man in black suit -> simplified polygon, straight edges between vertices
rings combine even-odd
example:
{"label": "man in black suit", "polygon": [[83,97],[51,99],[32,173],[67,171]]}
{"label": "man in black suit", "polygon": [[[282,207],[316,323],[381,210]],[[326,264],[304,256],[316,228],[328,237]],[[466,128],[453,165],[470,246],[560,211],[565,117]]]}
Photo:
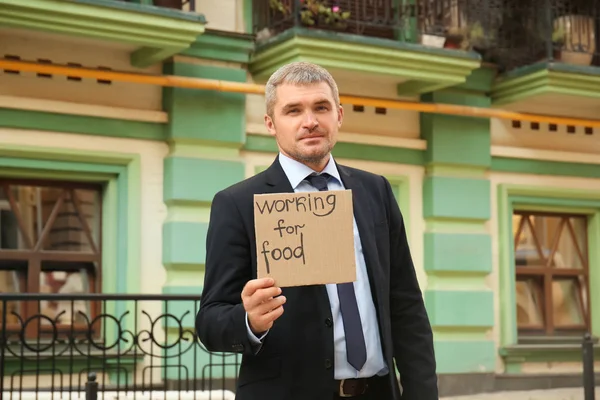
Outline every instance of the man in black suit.
{"label": "man in black suit", "polygon": [[[199,338],[209,351],[243,353],[236,394],[237,400],[326,400],[342,398],[392,400],[438,400],[438,391],[432,333],[411,257],[402,216],[388,181],[384,177],[337,164],[331,155],[343,117],[336,83],[326,70],[314,64],[299,62],[283,66],[271,76],[266,86],[266,126],[277,142],[280,152],[269,169],[215,194],[212,206],[206,245],[205,281],[196,325]],[[271,278],[257,279],[257,256],[254,227],[253,195],[258,194],[352,189],[354,209],[354,243],[358,278],[354,283],[277,288]],[[400,373],[401,391],[394,369]]]}

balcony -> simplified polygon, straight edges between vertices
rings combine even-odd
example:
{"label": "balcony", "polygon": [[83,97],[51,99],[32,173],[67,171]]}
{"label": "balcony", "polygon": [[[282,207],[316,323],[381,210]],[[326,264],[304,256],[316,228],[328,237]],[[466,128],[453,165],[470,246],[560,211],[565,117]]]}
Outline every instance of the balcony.
{"label": "balcony", "polygon": [[0,23],[4,28],[38,31],[41,35],[45,33],[68,35],[72,38],[83,38],[99,40],[126,49],[130,55],[131,64],[136,67],[143,68],[156,64],[190,47],[204,31],[205,21],[204,16],[193,12],[194,1],[156,0],[123,1],[113,0],[75,0],[71,1],[57,0],[3,0],[0,9]]}
{"label": "balcony", "polygon": [[256,51],[251,59],[249,68],[256,80],[263,81],[278,67],[289,62],[302,60],[315,62],[328,68],[336,76],[349,76],[354,72],[361,72],[367,80],[369,75],[397,84],[398,96],[414,96],[426,92],[464,83],[473,70],[479,68],[482,62],[487,60],[494,41],[486,38],[496,37],[498,26],[493,0],[262,0],[254,0],[253,5],[253,29],[256,36]]}
{"label": "balcony", "polygon": [[152,398],[177,399],[190,398],[210,400],[230,400],[234,398],[235,384],[241,359],[240,354],[208,352],[198,340],[193,327],[200,296],[173,295],[31,294],[0,294],[0,397],[8,399],[45,399],[64,398],[83,399],[88,388],[99,392],[98,398],[113,398],[122,397],[142,399]]}
{"label": "balcony", "polygon": [[600,9],[595,1],[583,0],[537,0],[520,3],[516,0],[505,0],[502,12],[503,23],[500,30],[501,34],[497,50],[500,66],[504,73],[493,89],[492,96],[494,105],[507,109],[523,112],[553,114],[584,118],[597,118],[597,100],[600,96]]}

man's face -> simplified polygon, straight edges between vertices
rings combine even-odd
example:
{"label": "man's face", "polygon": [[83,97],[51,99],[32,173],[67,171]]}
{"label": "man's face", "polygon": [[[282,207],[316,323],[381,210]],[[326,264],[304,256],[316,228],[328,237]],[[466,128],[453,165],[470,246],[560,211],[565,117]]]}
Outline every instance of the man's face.
{"label": "man's face", "polygon": [[265,115],[265,123],[270,133],[275,136],[281,152],[294,159],[316,169],[324,168],[330,152],[336,143],[338,130],[341,125],[343,117],[343,110],[341,106],[336,107],[331,89],[326,82],[299,86],[288,84],[283,84],[277,87],[277,99],[273,113],[273,118]]}

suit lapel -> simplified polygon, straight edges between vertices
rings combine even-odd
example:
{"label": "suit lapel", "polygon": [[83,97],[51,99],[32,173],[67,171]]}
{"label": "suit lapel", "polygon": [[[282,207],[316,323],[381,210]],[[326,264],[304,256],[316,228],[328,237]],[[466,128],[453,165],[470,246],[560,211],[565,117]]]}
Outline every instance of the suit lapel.
{"label": "suit lapel", "polygon": [[266,183],[269,188],[268,191],[270,193],[293,193],[294,191],[279,161],[278,156],[276,158],[270,167],[266,171]]}
{"label": "suit lapel", "polygon": [[350,170],[338,164],[337,166],[344,185],[346,189],[352,190],[354,216],[357,224],[367,271],[369,278],[371,291],[378,310],[381,310],[382,305],[378,297],[379,289],[376,287],[385,281],[377,262],[377,248],[375,240],[375,236],[373,219],[368,210],[375,206],[370,200],[368,195],[361,182],[353,176]]}

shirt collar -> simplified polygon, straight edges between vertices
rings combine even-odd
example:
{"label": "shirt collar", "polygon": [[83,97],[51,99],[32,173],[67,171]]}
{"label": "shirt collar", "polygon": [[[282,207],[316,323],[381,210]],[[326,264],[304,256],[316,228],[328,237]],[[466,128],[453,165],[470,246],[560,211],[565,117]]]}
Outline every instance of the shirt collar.
{"label": "shirt collar", "polygon": [[[287,156],[280,152],[279,155],[279,161],[294,191],[300,183],[310,174],[319,174],[311,168]],[[321,173],[326,173],[335,178],[341,183],[341,178],[339,172],[336,167],[335,162],[332,155],[330,154],[328,163]]]}

